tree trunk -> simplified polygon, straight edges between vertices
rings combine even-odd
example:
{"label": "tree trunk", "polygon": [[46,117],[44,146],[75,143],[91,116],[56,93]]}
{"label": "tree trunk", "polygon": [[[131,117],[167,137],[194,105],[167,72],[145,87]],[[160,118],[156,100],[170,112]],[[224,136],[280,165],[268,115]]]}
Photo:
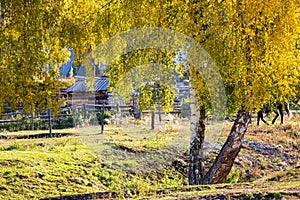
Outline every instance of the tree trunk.
{"label": "tree trunk", "polygon": [[232,167],[235,159],[240,151],[244,136],[251,118],[250,112],[243,109],[237,113],[237,117],[231,130],[230,134],[227,139],[227,140],[220,151],[217,157],[212,166],[208,172],[205,176],[203,182],[205,184],[211,184],[222,183],[228,174],[229,174]]}
{"label": "tree trunk", "polygon": [[31,114],[31,129],[33,132],[34,128],[34,111],[32,111]]}
{"label": "tree trunk", "polygon": [[104,103],[102,104],[101,115],[102,115],[101,126],[100,134],[103,134],[104,130],[104,124],[105,116],[104,118],[105,111],[104,113],[105,109],[104,111],[105,107],[104,109]]}
{"label": "tree trunk", "polygon": [[153,109],[151,112],[151,130],[154,130],[155,126],[155,112]]}
{"label": "tree trunk", "polygon": [[[191,122],[192,134],[190,148],[189,168],[188,177],[190,186],[191,185],[195,185],[202,184],[204,176],[204,162],[203,149],[205,129],[205,107],[201,105],[199,112],[200,116],[198,117],[196,116],[198,115],[191,116]],[[198,119],[198,121],[192,121]]]}
{"label": "tree trunk", "polygon": [[116,108],[116,123],[117,125],[121,125],[121,119],[122,115],[119,103],[117,103]]}
{"label": "tree trunk", "polygon": [[161,104],[159,104],[158,107],[158,111],[159,123],[163,122],[162,121],[162,113]]}
{"label": "tree trunk", "polygon": [[48,110],[48,116],[49,130],[49,136],[51,139],[53,135],[52,134],[52,126],[51,113],[50,109],[48,107],[47,112]]}
{"label": "tree trunk", "polygon": [[141,114],[138,107],[138,103],[136,99],[137,98],[133,98],[133,114],[135,119],[141,119]]}

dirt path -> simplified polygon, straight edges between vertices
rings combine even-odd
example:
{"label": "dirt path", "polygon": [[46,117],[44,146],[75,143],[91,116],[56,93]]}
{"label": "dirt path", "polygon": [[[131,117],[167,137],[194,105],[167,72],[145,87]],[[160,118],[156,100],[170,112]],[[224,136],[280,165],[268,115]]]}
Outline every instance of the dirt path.
{"label": "dirt path", "polygon": [[279,184],[275,182],[271,182],[264,185],[240,184],[236,184],[226,185],[222,184],[216,185],[209,185],[190,187],[174,188],[166,189],[155,191],[150,191],[141,193],[140,191],[124,191],[123,194],[118,193],[114,192],[101,192],[90,194],[84,194],[41,199],[44,200],[85,200],[112,199],[124,198],[129,199],[177,199],[185,200],[194,199],[216,199],[220,200],[235,199],[300,199],[300,192],[299,187],[300,183],[294,185],[289,187],[288,183],[282,182]]}

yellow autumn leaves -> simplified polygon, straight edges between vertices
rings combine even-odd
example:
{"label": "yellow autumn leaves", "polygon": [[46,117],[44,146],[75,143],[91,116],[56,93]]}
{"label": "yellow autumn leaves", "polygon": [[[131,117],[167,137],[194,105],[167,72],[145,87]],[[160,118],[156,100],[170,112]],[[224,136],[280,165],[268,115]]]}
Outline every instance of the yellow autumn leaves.
{"label": "yellow autumn leaves", "polygon": [[[18,90],[15,83],[24,79],[24,74],[31,80],[36,77],[49,83],[49,90],[58,91],[59,83],[56,79],[58,72],[58,66],[68,58],[65,48],[68,47],[74,50],[76,63],[81,62],[83,57],[93,50],[97,45],[110,37],[133,28],[150,27],[159,27],[175,30],[192,38],[200,44],[210,55],[218,66],[224,82],[229,100],[229,107],[236,108],[243,106],[249,109],[258,108],[275,96],[280,99],[285,100],[296,95],[299,77],[299,51],[295,47],[300,34],[299,21],[299,0],[287,0],[283,1],[275,0],[206,0],[202,1],[186,0],[174,0],[170,1],[156,0],[147,1],[139,0],[112,1],[96,0],[53,0],[31,1],[24,5],[17,0],[1,0],[0,35],[0,70],[1,76],[0,80],[5,86],[1,85],[0,103],[7,101],[14,101],[17,97],[25,104],[32,105],[33,101],[39,102],[38,98],[34,100],[15,94]],[[199,78],[198,88],[199,99],[209,102],[201,92],[207,90],[203,80]],[[51,72],[45,73],[44,68],[49,64],[53,65]],[[23,87],[23,91],[33,92],[31,88]]]}

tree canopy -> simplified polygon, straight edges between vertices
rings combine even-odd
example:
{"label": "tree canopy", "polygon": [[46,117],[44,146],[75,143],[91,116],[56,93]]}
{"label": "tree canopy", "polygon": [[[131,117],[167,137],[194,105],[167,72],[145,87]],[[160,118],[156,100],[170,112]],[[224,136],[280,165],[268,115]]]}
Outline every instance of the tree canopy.
{"label": "tree canopy", "polygon": [[[67,46],[74,50],[76,62],[83,57],[100,43],[109,37],[131,28],[148,27],[158,27],[176,30],[190,36],[201,44],[213,58],[220,70],[223,77],[229,99],[229,107],[235,110],[242,104],[250,109],[257,108],[274,96],[281,100],[296,93],[294,87],[298,84],[299,70],[299,52],[296,48],[296,40],[299,35],[299,2],[295,0],[281,1],[276,0],[260,1],[187,1],[183,0],[165,1],[160,0],[150,1],[102,1],[98,0],[82,1],[78,0],[74,1],[28,1],[24,2],[15,0],[10,1],[2,0],[0,8],[1,14],[0,23],[1,59],[0,63],[2,88],[1,102],[9,102],[12,106],[18,102],[23,102],[25,108],[32,104],[32,98],[39,102],[44,98],[49,99],[57,90],[59,84],[56,80],[58,73],[57,67],[68,58]],[[46,92],[42,92],[37,85],[42,84]]]}
{"label": "tree canopy", "polygon": [[275,98],[279,101],[283,102],[296,95],[296,88],[299,84],[300,67],[299,64],[299,51],[296,47],[296,41],[299,36],[299,1],[290,0],[286,1],[271,0],[265,1],[229,1],[202,1],[196,4],[199,9],[198,15],[194,16],[199,23],[195,26],[195,32],[199,30],[197,39],[211,55],[218,66],[222,75],[227,91],[227,97],[230,103],[228,105],[230,109],[240,108],[244,105],[249,110],[260,108],[264,103],[268,103],[270,99]]}
{"label": "tree canopy", "polygon": [[33,1],[4,0],[0,2],[0,75],[1,84],[0,102],[1,106],[6,101],[13,109],[20,102],[25,110],[33,110],[34,107],[50,107],[57,110],[58,101],[55,96],[62,82],[57,81],[58,73],[58,67],[68,59],[69,51],[67,51],[67,46],[73,49],[77,59],[81,57],[93,43],[93,24],[96,22],[91,19],[96,18],[98,5],[96,1],[57,1],[45,0]]}
{"label": "tree canopy", "polygon": [[[187,1],[181,0],[168,2],[156,0],[157,1],[115,1],[114,6],[109,7],[105,14],[106,18],[102,20],[103,28],[108,36],[133,28],[148,27],[158,27],[172,29],[183,33],[200,43],[212,58],[218,67],[222,76],[226,90],[228,102],[228,112],[235,112],[243,106],[249,110],[258,109],[264,104],[275,98],[279,101],[283,102],[296,95],[296,88],[299,84],[299,51],[296,47],[296,42],[299,37],[299,2],[295,0],[283,1],[274,0],[262,1],[234,1],[230,0],[220,1]],[[196,85],[196,93],[200,101],[209,106],[210,100],[207,96],[207,88],[200,75],[194,72],[191,65],[191,75],[192,84]]]}
{"label": "tree canopy", "polygon": [[[85,56],[90,56],[95,48],[105,40],[122,32],[135,28],[156,27],[174,30],[191,38],[200,44],[209,54],[218,68],[222,77],[226,91],[228,112],[238,112],[237,119],[227,141],[221,151],[216,162],[209,172],[204,182],[211,183],[220,182],[230,170],[234,159],[240,150],[244,134],[247,129],[251,111],[258,108],[273,99],[283,102],[296,95],[299,87],[300,66],[297,39],[299,45],[300,24],[300,0],[200,0],[174,0],[170,1],[158,0],[143,1],[139,0],[110,1],[100,0],[31,0],[27,1],[13,0],[2,0],[0,4],[0,78],[1,84],[0,105],[7,101],[14,108],[18,102],[23,104],[25,110],[32,110],[34,106],[53,108],[58,105],[55,96],[62,82],[57,81],[58,73],[58,68],[68,57],[67,47],[73,49],[76,62],[83,62]],[[110,80],[112,86],[133,67],[140,65],[139,60],[143,56],[145,62],[151,62],[151,54],[154,50],[144,49],[145,50],[128,52],[109,66]],[[190,68],[189,74],[198,99],[198,107],[202,116],[213,100],[208,97],[208,84],[198,72],[197,67],[187,63]],[[204,138],[195,134],[191,141],[192,150],[199,154],[202,147],[192,146]],[[204,133],[205,129],[203,115],[199,120],[193,133]],[[164,52],[160,59],[170,63],[165,66],[171,66],[172,53]],[[142,87],[145,98],[149,100],[151,87]],[[107,50],[112,54],[120,47],[113,45]],[[190,183],[201,183],[198,179]],[[199,170],[195,168],[196,177]],[[169,95],[166,102],[170,100]],[[231,155],[230,159],[226,158]]]}

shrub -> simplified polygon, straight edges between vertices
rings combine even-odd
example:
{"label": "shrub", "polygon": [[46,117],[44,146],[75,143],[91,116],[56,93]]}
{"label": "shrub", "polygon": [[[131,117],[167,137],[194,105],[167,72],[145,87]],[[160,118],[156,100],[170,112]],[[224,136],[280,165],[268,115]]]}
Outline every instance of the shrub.
{"label": "shrub", "polygon": [[97,116],[97,118],[99,125],[101,125],[103,121],[104,125],[110,124],[109,123],[109,119],[111,118],[111,114],[107,111],[105,111],[103,115],[102,112],[98,112],[96,116]]}

